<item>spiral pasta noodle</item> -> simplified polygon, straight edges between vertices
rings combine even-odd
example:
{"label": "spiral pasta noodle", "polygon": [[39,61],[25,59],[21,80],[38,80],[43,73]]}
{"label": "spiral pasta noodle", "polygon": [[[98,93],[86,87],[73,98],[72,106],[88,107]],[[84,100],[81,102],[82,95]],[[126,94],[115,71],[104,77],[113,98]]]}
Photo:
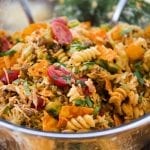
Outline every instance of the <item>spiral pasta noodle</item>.
{"label": "spiral pasta noodle", "polygon": [[63,49],[61,49],[57,51],[53,56],[58,59],[58,60],[60,63],[64,63],[68,60],[68,56],[66,54]]}
{"label": "spiral pasta noodle", "polygon": [[77,131],[81,129],[90,129],[91,127],[95,127],[95,122],[93,118],[93,116],[89,115],[85,115],[83,116],[78,116],[77,118],[73,118],[67,122],[67,124],[66,129],[75,130]]}
{"label": "spiral pasta noodle", "polygon": [[129,100],[129,104],[135,106],[138,104],[139,95],[136,93],[132,91],[131,90],[128,94]]}
{"label": "spiral pasta noodle", "polygon": [[146,51],[144,55],[143,68],[144,66],[144,68],[147,72],[150,71],[150,62],[149,64],[150,60],[150,49]]}
{"label": "spiral pasta noodle", "polygon": [[43,131],[66,132],[87,132],[90,130],[100,130],[118,126],[124,123],[129,122],[150,112],[150,48],[149,41],[150,26],[145,29],[132,25],[121,23],[109,28],[105,27],[92,27],[89,22],[79,22],[72,27],[72,22],[62,18],[57,18],[48,23],[36,23],[31,25],[15,35],[16,34],[8,35],[0,31],[0,118],[18,125],[21,125]]}
{"label": "spiral pasta noodle", "polygon": [[81,95],[79,91],[80,89],[74,85],[72,85],[72,87],[68,93],[67,95],[69,98],[70,103],[71,102],[77,99],[83,99],[84,97],[85,96]]}
{"label": "spiral pasta noodle", "polygon": [[100,53],[97,48],[98,47],[91,47],[91,48],[83,50],[79,52],[75,52],[72,56],[70,60],[70,64],[76,65],[80,65],[82,62],[91,61],[92,59],[96,59],[99,55],[100,57]]}
{"label": "spiral pasta noodle", "polygon": [[127,96],[127,94],[126,90],[121,87],[117,88],[111,93],[111,96],[109,100],[109,103],[113,103],[115,106],[119,114],[120,112],[120,115],[122,111],[121,110],[121,104],[125,99]]}
{"label": "spiral pasta noodle", "polygon": [[125,119],[127,122],[133,119],[134,118],[138,118],[143,115],[144,111],[143,113],[143,108],[142,110],[139,106],[135,106],[135,107],[129,104],[124,103],[122,106],[122,110],[125,115]]}

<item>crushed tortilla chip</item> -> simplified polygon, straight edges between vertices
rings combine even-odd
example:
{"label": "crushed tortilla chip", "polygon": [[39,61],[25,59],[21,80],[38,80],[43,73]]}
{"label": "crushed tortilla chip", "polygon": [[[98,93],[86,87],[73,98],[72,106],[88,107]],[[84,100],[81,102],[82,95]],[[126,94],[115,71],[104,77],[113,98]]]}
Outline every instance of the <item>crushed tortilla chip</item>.
{"label": "crushed tortilla chip", "polygon": [[43,76],[47,76],[47,69],[49,64],[47,60],[42,60],[36,63],[28,69],[28,72],[30,76],[39,77]]}
{"label": "crushed tortilla chip", "polygon": [[23,30],[22,35],[23,39],[24,38],[27,36],[31,35],[33,32],[42,28],[45,28],[43,29],[47,28],[47,24],[45,23],[33,23],[35,24],[31,24]]}
{"label": "crushed tortilla chip", "polygon": [[67,123],[66,119],[67,120],[74,117],[80,116],[84,116],[86,114],[92,114],[93,112],[93,108],[82,107],[74,106],[62,106],[61,110],[59,114],[59,119],[58,126],[59,128],[65,126]]}
{"label": "crushed tortilla chip", "polygon": [[50,115],[45,111],[44,110],[44,115],[42,119],[42,123],[43,131],[58,131],[57,126],[58,121],[53,117]]}

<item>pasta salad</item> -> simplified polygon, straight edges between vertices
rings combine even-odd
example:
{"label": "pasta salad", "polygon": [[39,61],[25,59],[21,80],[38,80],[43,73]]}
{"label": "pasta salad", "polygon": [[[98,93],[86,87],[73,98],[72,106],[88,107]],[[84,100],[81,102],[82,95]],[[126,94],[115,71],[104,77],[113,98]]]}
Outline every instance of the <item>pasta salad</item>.
{"label": "pasta salad", "polygon": [[51,22],[44,22],[32,24],[22,30],[24,31],[14,33],[10,35],[6,32],[0,29],[0,118],[8,121],[14,124],[44,131],[65,132],[83,132],[97,130],[101,130],[118,126],[122,124],[127,123],[144,115],[150,112],[150,25],[143,29],[135,25],[131,25],[124,23],[120,23],[112,27],[105,25],[98,27],[92,27],[89,22],[80,22],[76,20],[67,21],[67,18],[60,17],[52,20]]}

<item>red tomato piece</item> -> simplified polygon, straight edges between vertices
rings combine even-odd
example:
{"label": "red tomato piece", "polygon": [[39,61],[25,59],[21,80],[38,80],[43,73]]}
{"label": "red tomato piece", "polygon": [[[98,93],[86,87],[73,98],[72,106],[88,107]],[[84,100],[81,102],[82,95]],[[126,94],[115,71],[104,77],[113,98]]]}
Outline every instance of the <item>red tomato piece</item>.
{"label": "red tomato piece", "polygon": [[67,26],[68,23],[66,19],[61,17],[60,17],[53,19],[52,22],[53,24],[53,22],[57,22],[62,24],[66,26]]}
{"label": "red tomato piece", "polygon": [[45,103],[44,99],[40,98],[42,97],[38,97],[37,108],[37,110],[41,110],[43,107],[44,109]]}
{"label": "red tomato piece", "polygon": [[37,110],[41,110],[45,107],[45,103],[44,99],[38,96],[36,102],[34,100],[33,103],[31,105],[32,108],[36,108]]}
{"label": "red tomato piece", "polygon": [[58,22],[59,21],[55,21],[51,23],[51,27],[53,36],[56,41],[58,41],[59,44],[66,45],[71,43],[73,39],[72,35],[68,27],[62,23]]}
{"label": "red tomato piece", "polygon": [[4,37],[0,39],[1,49],[1,51],[6,51],[10,49],[11,48],[11,44],[10,43],[6,37]]}
{"label": "red tomato piece", "polygon": [[6,76],[4,73],[3,75],[0,79],[5,85],[6,85],[10,83],[11,84],[14,80],[18,79],[19,71],[20,70],[10,70],[7,72],[9,81],[8,81]]}
{"label": "red tomato piece", "polygon": [[87,87],[83,87],[82,89],[84,94],[87,96],[90,95],[89,88]]}
{"label": "red tomato piece", "polygon": [[57,67],[53,65],[51,65],[48,69],[48,76],[51,78],[55,85],[59,86],[60,87],[64,87],[70,85],[70,84],[72,81],[72,77],[71,73],[64,68],[60,67]]}

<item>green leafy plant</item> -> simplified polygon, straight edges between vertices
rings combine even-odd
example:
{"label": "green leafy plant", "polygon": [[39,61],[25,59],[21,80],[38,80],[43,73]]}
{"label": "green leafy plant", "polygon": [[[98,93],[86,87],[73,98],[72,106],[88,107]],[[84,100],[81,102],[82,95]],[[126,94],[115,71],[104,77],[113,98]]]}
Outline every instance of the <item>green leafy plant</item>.
{"label": "green leafy plant", "polygon": [[[57,13],[58,11],[58,15],[62,16],[63,15],[68,17],[71,19],[78,19],[81,21],[91,21],[92,24],[97,25],[105,23],[109,21],[112,16],[112,14],[118,1],[119,0],[59,0],[60,4],[56,8]],[[120,20],[128,23],[140,25],[144,25],[150,22],[150,3],[145,0],[128,0],[128,1],[121,15]]]}

